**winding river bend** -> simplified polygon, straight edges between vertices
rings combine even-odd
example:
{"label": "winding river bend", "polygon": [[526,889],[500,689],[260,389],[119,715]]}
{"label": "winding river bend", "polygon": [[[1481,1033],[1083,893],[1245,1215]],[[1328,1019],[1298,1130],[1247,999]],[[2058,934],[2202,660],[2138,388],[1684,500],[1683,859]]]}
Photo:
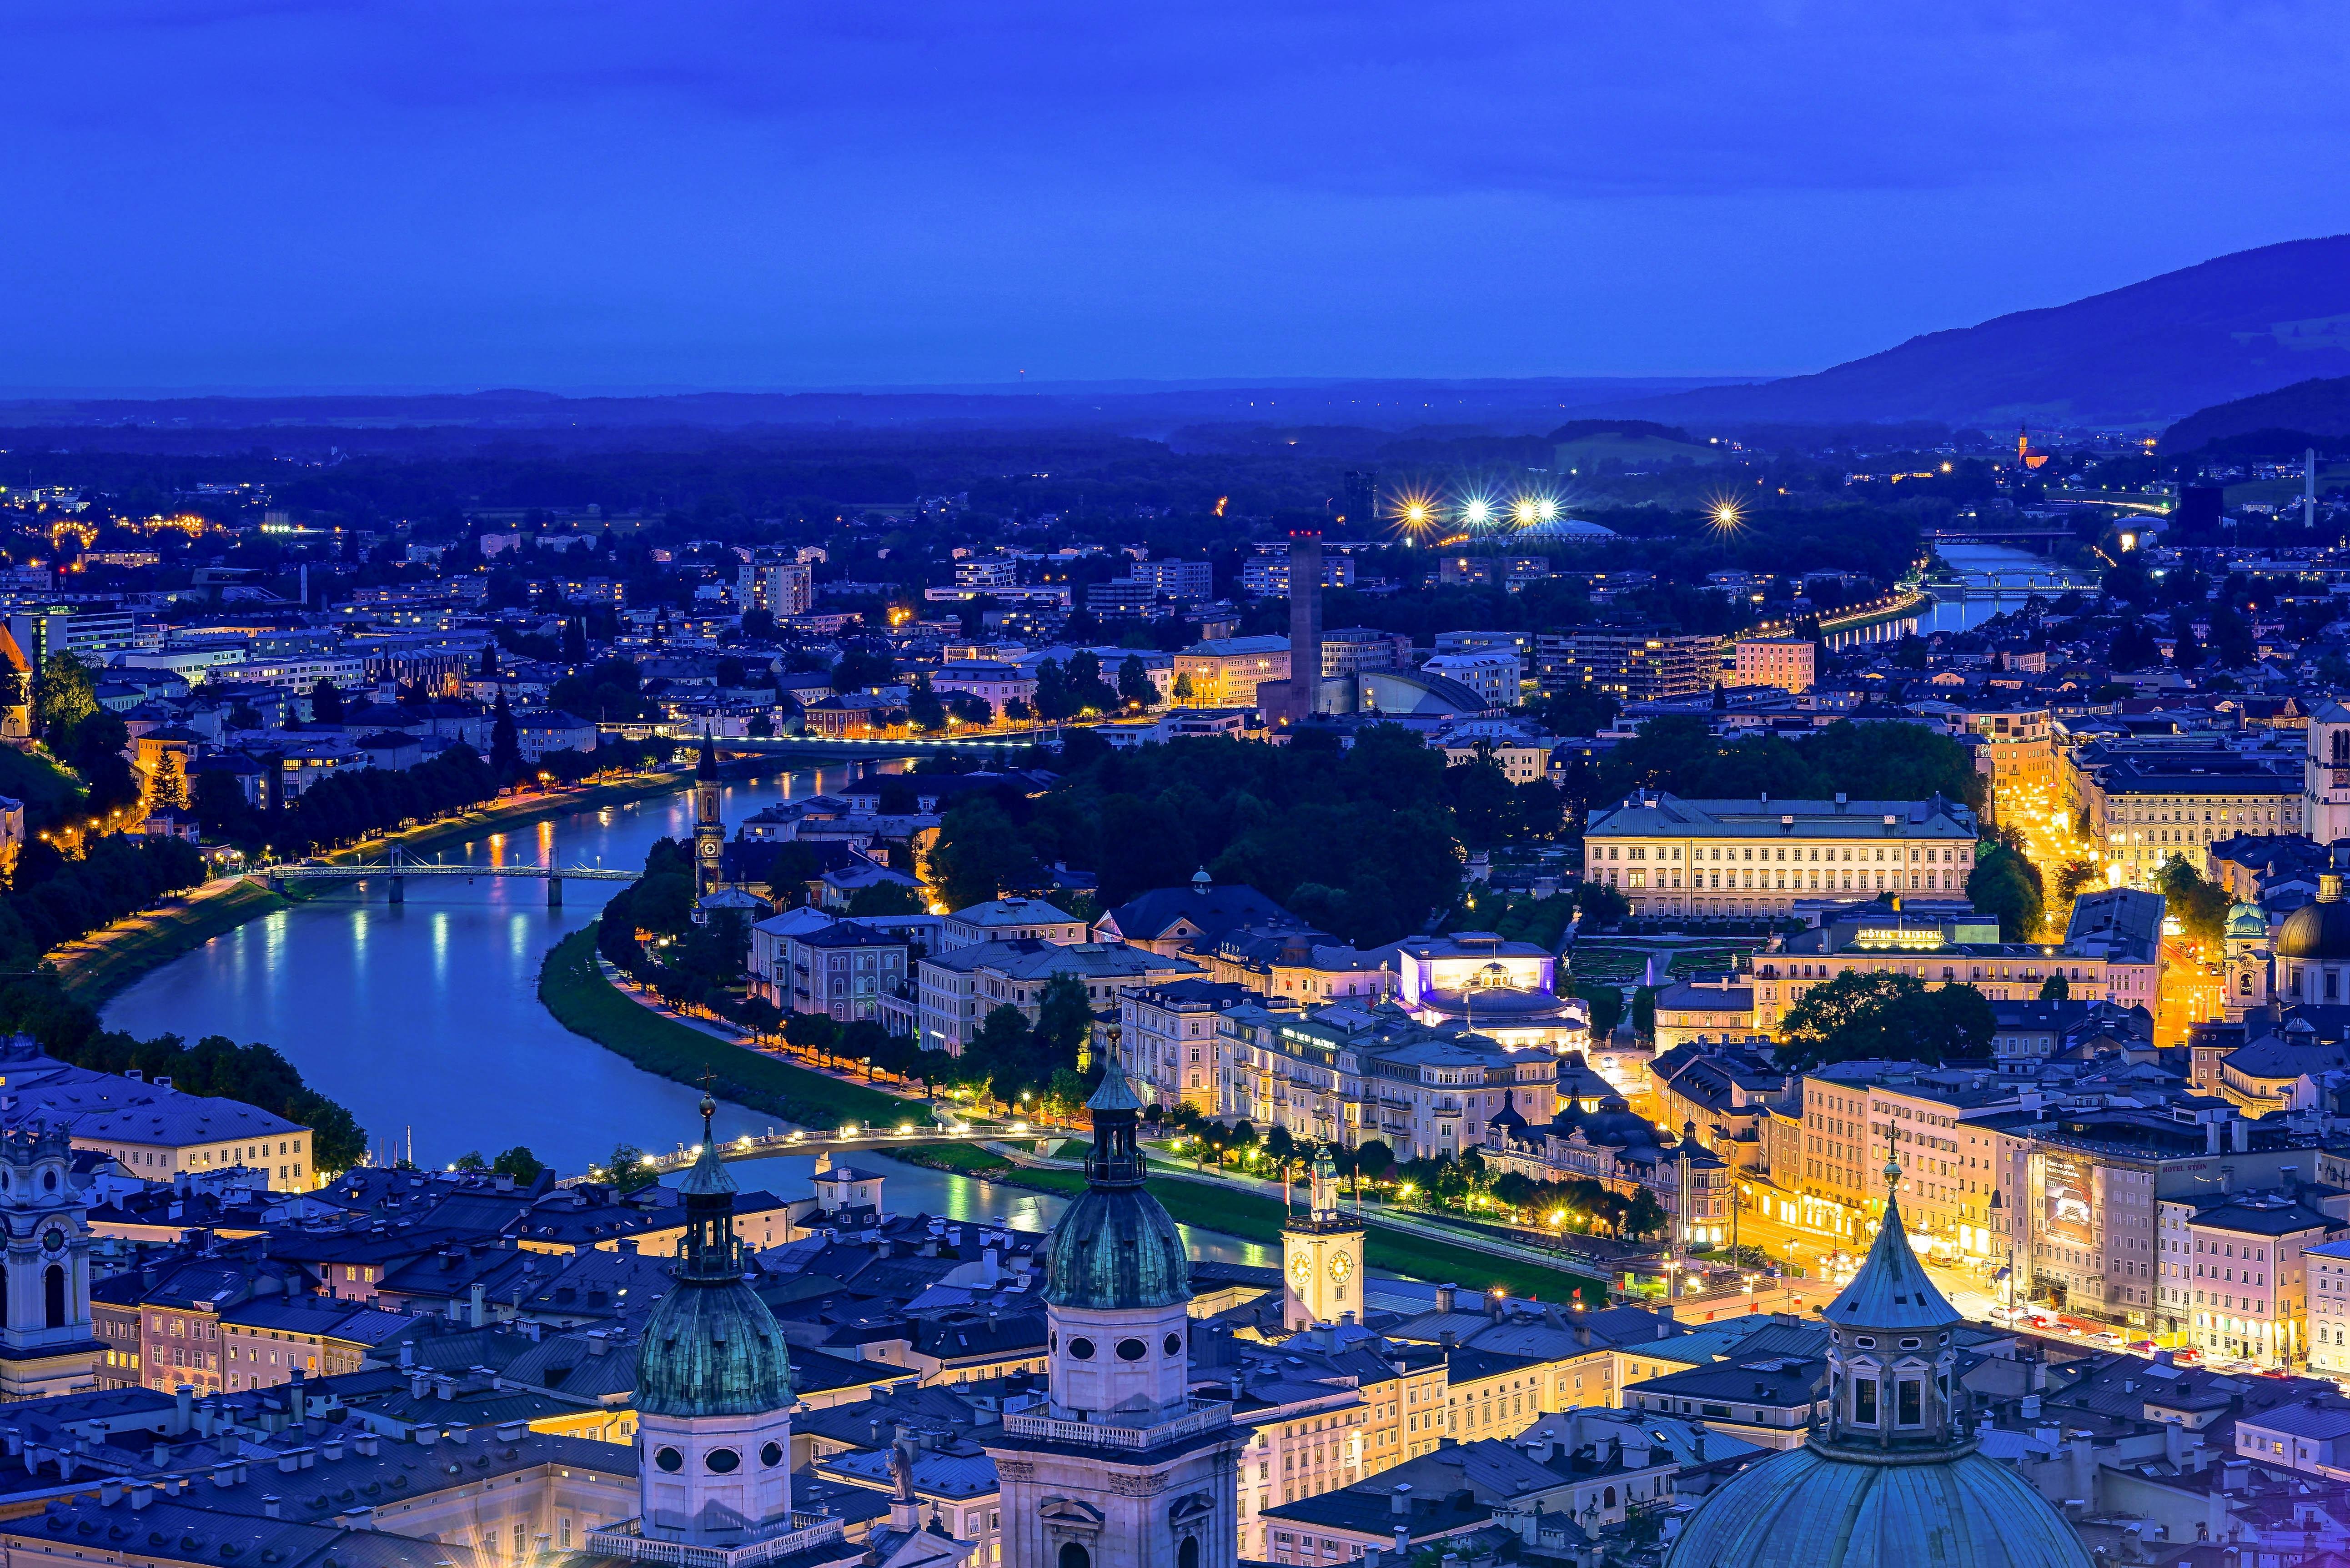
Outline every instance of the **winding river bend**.
{"label": "winding river bend", "polygon": [[[695,1135],[697,1091],[650,1075],[558,1025],[537,1002],[536,977],[546,949],[592,919],[618,884],[574,880],[564,886],[565,909],[549,911],[538,881],[416,877],[395,907],[380,887],[345,887],[244,925],[140,979],[106,1007],[105,1023],[143,1036],[172,1032],[192,1040],[213,1033],[275,1045],[316,1087],[350,1107],[379,1150],[430,1167],[522,1144],[565,1172],[598,1163],[621,1141],[667,1150]],[[442,850],[436,858],[452,864],[578,863],[635,870],[657,838],[691,836],[691,795],[683,792],[561,817]],[[889,1208],[1045,1229],[1066,1200],[860,1155],[857,1161],[886,1168]],[[856,775],[845,765],[732,783],[723,792],[723,813],[731,824],[774,802],[839,788]],[[785,1156],[741,1166],[738,1180],[789,1198],[806,1193],[812,1156]],[[1278,1262],[1269,1248],[1209,1233],[1189,1236],[1194,1256],[1239,1262]],[[773,1118],[723,1106],[715,1124],[722,1136],[764,1129]]]}

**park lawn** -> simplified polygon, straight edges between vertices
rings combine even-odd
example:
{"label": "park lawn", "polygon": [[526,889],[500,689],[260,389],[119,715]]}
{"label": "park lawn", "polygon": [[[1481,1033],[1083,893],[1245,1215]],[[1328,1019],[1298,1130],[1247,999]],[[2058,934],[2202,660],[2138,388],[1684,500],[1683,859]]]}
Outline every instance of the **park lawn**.
{"label": "park lawn", "polygon": [[[1431,1282],[1450,1282],[1482,1291],[1496,1284],[1514,1297],[1564,1303],[1577,1298],[1595,1308],[1607,1304],[1607,1287],[1601,1281],[1570,1271],[1491,1254],[1388,1230],[1366,1219],[1366,1266]],[[1284,1212],[1279,1199],[1241,1190],[1211,1187],[1196,1181],[1154,1180],[1149,1189],[1179,1223],[1272,1246],[1279,1245]],[[1026,1168],[1004,1161],[1000,1168],[972,1165],[964,1169],[1016,1186],[1073,1197],[1085,1191],[1087,1179],[1080,1172]]]}
{"label": "park lawn", "polygon": [[57,959],[60,985],[76,1000],[96,1008],[140,976],[193,950],[248,920],[288,906],[287,898],[250,883],[242,883],[217,895],[152,915],[129,919],[65,952]]}
{"label": "park lawn", "polygon": [[712,1094],[806,1127],[826,1129],[845,1123],[888,1126],[931,1123],[927,1109],[870,1088],[838,1081],[702,1033],[642,1007],[606,980],[596,963],[594,922],[552,947],[542,967],[538,989],[542,1002],[563,1026],[620,1054],[645,1070],[683,1084],[700,1085],[708,1072]]}

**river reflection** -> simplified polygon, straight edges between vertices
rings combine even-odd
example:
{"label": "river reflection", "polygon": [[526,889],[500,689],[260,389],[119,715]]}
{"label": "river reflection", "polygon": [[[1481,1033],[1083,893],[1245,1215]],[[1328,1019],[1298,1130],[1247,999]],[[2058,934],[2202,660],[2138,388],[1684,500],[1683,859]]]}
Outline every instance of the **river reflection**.
{"label": "river reflection", "polygon": [[[699,1139],[698,1091],[650,1075],[556,1024],[536,1000],[536,978],[547,948],[590,920],[619,883],[566,883],[564,909],[547,910],[539,881],[409,877],[403,905],[390,906],[383,888],[346,888],[249,923],[142,978],[106,1008],[106,1023],[144,1036],[172,1031],[192,1040],[213,1033],[275,1045],[322,1092],[348,1105],[384,1155],[439,1167],[475,1150],[489,1158],[519,1143],[567,1174],[600,1163],[619,1142],[666,1151]],[[691,834],[691,795],[682,794],[565,817],[444,849],[432,858],[455,865],[582,864],[635,870],[656,838]],[[1069,1200],[858,1153],[850,1158],[885,1172],[889,1209],[1047,1231]],[[729,784],[721,798],[730,824],[780,798],[798,798],[850,782],[847,768]],[[733,1164],[739,1183],[790,1199],[809,1194],[813,1155],[778,1155]],[[1278,1249],[1184,1228],[1193,1257],[1277,1267]],[[773,1117],[722,1104],[714,1124],[722,1137],[769,1129]]]}
{"label": "river reflection", "polygon": [[[391,906],[382,887],[349,887],[244,925],[140,979],[106,1007],[106,1024],[145,1037],[170,1031],[192,1040],[213,1033],[275,1045],[315,1087],[349,1106],[379,1149],[431,1166],[522,1145],[566,1172],[600,1162],[621,1141],[664,1151],[698,1137],[697,1091],[644,1073],[556,1024],[536,1000],[536,973],[549,946],[589,921],[619,883],[567,881],[561,910],[547,910],[544,883],[497,878],[409,877],[404,905]],[[450,864],[582,864],[635,870],[656,838],[691,835],[691,795],[682,793],[548,821],[440,850],[432,858]],[[776,800],[843,786],[852,775],[845,767],[729,784],[721,797],[730,824]],[[773,1117],[724,1106],[716,1123],[725,1136],[767,1128]]]}

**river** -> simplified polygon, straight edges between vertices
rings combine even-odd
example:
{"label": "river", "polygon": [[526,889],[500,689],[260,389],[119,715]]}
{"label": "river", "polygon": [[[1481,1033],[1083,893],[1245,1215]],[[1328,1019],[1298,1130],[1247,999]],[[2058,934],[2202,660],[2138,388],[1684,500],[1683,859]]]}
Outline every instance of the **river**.
{"label": "river", "polygon": [[1939,594],[1929,613],[1920,618],[1920,635],[1967,630],[2002,613],[2022,609],[2034,592],[2052,601],[2071,588],[2091,587],[2090,579],[2043,556],[2007,546],[1952,542],[1939,545],[1936,552],[1969,587],[1964,597]]}
{"label": "river", "polygon": [[[173,1032],[192,1040],[215,1033],[271,1044],[298,1067],[309,1084],[348,1106],[383,1155],[432,1167],[521,1145],[566,1173],[600,1163],[622,1141],[665,1151],[699,1137],[698,1091],[645,1073],[554,1022],[538,1002],[535,984],[546,949],[588,922],[619,884],[576,880],[564,884],[565,909],[547,910],[539,881],[411,877],[397,907],[380,887],[347,887],[252,921],[141,977],[106,1007],[106,1024],[143,1036]],[[432,858],[460,865],[551,863],[637,869],[655,839],[691,835],[691,795],[683,792],[561,817],[443,849]],[[1044,1230],[1067,1200],[858,1154],[856,1162],[886,1170],[889,1208]],[[857,774],[845,766],[729,783],[721,797],[730,824],[773,802],[840,787]],[[789,1199],[808,1194],[813,1156],[780,1156],[738,1165],[738,1180]],[[1277,1265],[1277,1250],[1217,1234],[1185,1232],[1195,1258]],[[771,1127],[773,1117],[722,1105],[715,1126],[723,1137]]]}

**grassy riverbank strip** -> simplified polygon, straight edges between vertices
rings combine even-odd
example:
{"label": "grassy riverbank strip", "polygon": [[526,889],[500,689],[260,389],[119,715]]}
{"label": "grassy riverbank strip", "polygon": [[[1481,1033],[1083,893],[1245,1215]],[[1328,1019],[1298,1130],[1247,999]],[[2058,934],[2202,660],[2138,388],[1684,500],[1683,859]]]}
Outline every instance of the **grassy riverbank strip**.
{"label": "grassy riverbank strip", "polygon": [[924,1108],[874,1089],[843,1082],[702,1033],[639,1004],[605,978],[596,963],[595,922],[550,948],[537,986],[541,1002],[564,1027],[614,1052],[647,1071],[682,1084],[701,1087],[705,1072],[712,1075],[711,1092],[724,1099],[807,1127],[828,1128],[846,1123],[888,1127],[909,1121],[926,1126],[931,1120]]}
{"label": "grassy riverbank strip", "polygon": [[[1366,1218],[1365,1261],[1369,1267],[1429,1282],[1456,1283],[1481,1290],[1497,1284],[1516,1297],[1566,1303],[1581,1290],[1581,1300],[1596,1307],[1607,1303],[1606,1285],[1588,1276],[1387,1230]],[[1202,1182],[1162,1178],[1152,1182],[1149,1189],[1179,1223],[1277,1248],[1285,1214],[1279,1199]],[[1025,1168],[989,1150],[971,1145],[939,1145],[889,1151],[890,1158],[1010,1186],[1075,1198],[1087,1189],[1082,1172]]]}
{"label": "grassy riverbank strip", "polygon": [[195,950],[213,939],[252,919],[287,907],[289,899],[249,882],[238,881],[220,890],[171,908],[125,919],[52,954],[61,987],[73,1000],[97,1009],[143,974]]}

